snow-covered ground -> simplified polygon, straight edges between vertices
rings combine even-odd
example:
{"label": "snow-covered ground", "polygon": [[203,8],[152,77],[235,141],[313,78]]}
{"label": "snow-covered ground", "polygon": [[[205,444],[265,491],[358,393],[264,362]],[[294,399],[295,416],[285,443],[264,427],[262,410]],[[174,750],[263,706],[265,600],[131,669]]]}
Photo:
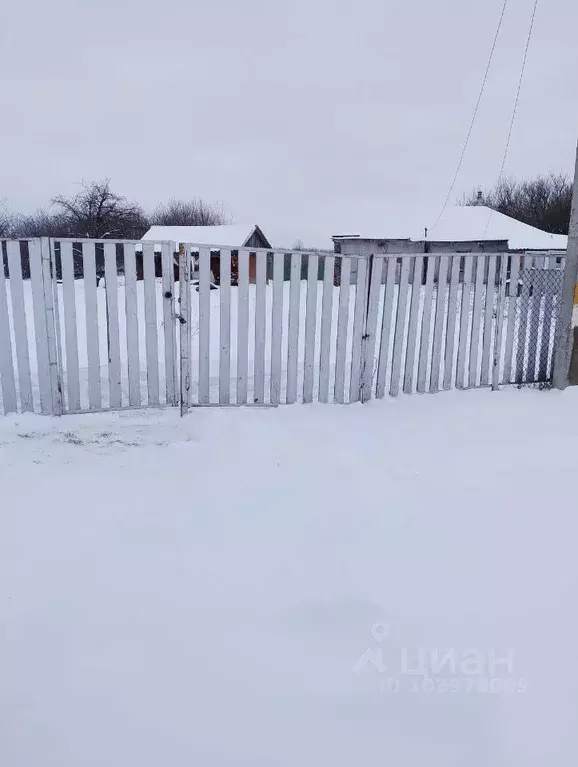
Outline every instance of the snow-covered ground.
{"label": "snow-covered ground", "polygon": [[0,756],[6,767],[178,767],[341,766],[391,764],[400,767],[563,767],[576,764],[578,722],[576,448],[578,428],[578,392],[509,391],[496,394],[478,391],[409,397],[347,408],[308,406],[280,409],[197,410],[181,421],[174,411],[72,416],[58,420],[33,416],[0,418]]}

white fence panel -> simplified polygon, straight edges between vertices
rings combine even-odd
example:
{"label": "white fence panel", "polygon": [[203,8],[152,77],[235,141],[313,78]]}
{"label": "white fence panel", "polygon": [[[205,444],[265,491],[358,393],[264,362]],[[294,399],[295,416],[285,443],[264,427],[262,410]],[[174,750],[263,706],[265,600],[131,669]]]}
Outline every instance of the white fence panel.
{"label": "white fence panel", "polygon": [[480,354],[480,335],[484,281],[484,277],[486,266],[486,257],[480,256],[475,259],[475,283],[470,352],[469,387],[475,387],[478,383],[478,362]]}
{"label": "white fence panel", "polygon": [[105,243],[104,248],[106,295],[106,306],[108,337],[109,387],[109,408],[120,408],[122,404],[121,360],[120,341],[119,316],[116,253],[116,247],[114,243]]}
{"label": "white fence panel", "polygon": [[53,410],[49,365],[45,297],[44,292],[40,240],[29,241],[29,258],[31,287],[33,307],[38,381],[41,413],[46,414],[52,414]]}
{"label": "white fence panel", "polygon": [[[179,251],[179,308],[175,303],[175,244],[108,241],[41,240],[3,244],[4,264],[0,294],[0,368],[3,411],[33,409],[38,391],[42,413],[60,413],[62,409],[61,379],[64,375],[67,411],[180,403],[183,413],[193,404],[272,404],[321,401],[352,402],[390,395],[491,384],[496,389],[500,381],[547,381],[550,374],[559,287],[546,278],[551,270],[561,279],[560,259],[549,255],[521,256],[514,254],[383,254],[372,256],[272,252],[262,249],[185,244]],[[102,400],[101,361],[108,370],[108,393]],[[21,259],[30,252],[30,281]],[[191,253],[199,267],[191,274]],[[141,392],[146,369],[147,397]]]}
{"label": "white fence panel", "polygon": [[424,393],[429,390],[428,371],[430,360],[430,352],[432,340],[431,335],[431,325],[433,309],[433,290],[436,267],[436,258],[430,255],[426,259],[427,270],[424,295],[422,319],[420,349],[418,367],[417,392]]}
{"label": "white fence panel", "polygon": [[[26,412],[32,412],[34,408],[31,377],[30,356],[28,338],[28,326],[26,316],[26,310],[22,269],[21,247],[20,242],[6,242],[9,272],[14,334],[18,374],[18,385],[21,411]],[[31,317],[28,322],[33,322]]]}
{"label": "white fence panel", "polygon": [[199,294],[199,326],[198,330],[199,336],[199,365],[198,369],[199,381],[199,393],[198,398],[199,404],[210,404],[210,362],[211,338],[210,334],[211,320],[211,284],[210,251],[209,247],[200,247],[199,252],[199,283],[198,288]]}
{"label": "white fence panel", "polygon": [[408,292],[410,263],[410,258],[405,257],[401,259],[401,269],[396,314],[394,344],[393,356],[391,374],[390,391],[391,396],[397,396],[399,393],[402,374],[402,359],[404,348],[404,341],[406,333],[406,316]]}
{"label": "white fence panel", "polygon": [[191,402],[191,339],[192,335],[191,320],[191,291],[190,287],[191,269],[191,254],[189,248],[181,244],[179,248],[178,266],[179,270],[179,312],[180,332],[179,336],[180,354],[180,400],[181,416],[188,412]]}
{"label": "white fence panel", "polygon": [[440,371],[441,362],[443,355],[443,349],[446,338],[444,332],[444,321],[446,313],[447,299],[447,278],[449,261],[449,257],[442,254],[439,258],[439,268],[437,282],[436,302],[434,328],[432,361],[430,385],[430,391],[435,392],[439,391]]}
{"label": "white fence panel", "polygon": [[223,248],[220,253],[220,338],[219,361],[219,404],[230,404],[230,398],[231,357],[230,352],[231,322],[231,250]]}
{"label": "white fence panel", "polygon": [[299,324],[300,306],[300,293],[301,253],[292,253],[291,258],[290,285],[289,304],[288,335],[287,377],[286,400],[287,404],[295,403],[297,396],[298,362]]}
{"label": "white fence panel", "polygon": [[314,374],[315,358],[315,339],[317,320],[317,294],[318,268],[319,260],[317,255],[309,255],[307,269],[307,286],[305,332],[304,382],[303,385],[303,403],[313,403]]}
{"label": "white fence panel", "polygon": [[127,246],[123,247],[124,257],[125,289],[126,335],[128,374],[129,406],[139,406],[141,401],[140,361],[139,352],[139,332],[137,284],[136,253],[134,247]]}
{"label": "white fence panel", "polygon": [[334,392],[334,398],[337,403],[343,404],[345,401],[345,372],[347,345],[347,338],[350,296],[351,259],[342,257],[340,268],[340,279],[338,313],[336,347],[336,362]]}
{"label": "white fence panel", "polygon": [[480,382],[482,386],[487,386],[491,381],[490,372],[491,350],[493,339],[493,331],[494,303],[496,295],[496,263],[497,257],[494,255],[489,255],[488,260],[487,276],[485,279],[486,286],[485,309],[483,331],[482,360]]}
{"label": "white fence panel", "polygon": [[74,267],[73,247],[71,242],[63,242],[60,247],[60,255],[62,275],[62,293],[64,308],[66,363],[66,375],[68,399],[68,410],[73,412],[81,410],[80,395],[78,344]]}
{"label": "white fence panel", "polygon": [[249,334],[249,253],[245,250],[240,250],[238,257],[238,270],[237,343],[237,385],[236,400],[237,404],[247,404],[248,378]]}
{"label": "white fence panel", "polygon": [[392,337],[392,332],[393,320],[392,315],[395,289],[397,265],[397,258],[393,257],[386,258],[385,273],[385,291],[382,315],[382,323],[376,389],[376,397],[381,398],[385,396],[389,363],[390,342]]}
{"label": "white fence panel", "polygon": [[454,256],[451,260],[450,281],[447,317],[446,344],[444,367],[443,388],[447,390],[452,388],[454,365],[454,356],[457,315],[458,287],[461,260],[461,256]]}
{"label": "white fence panel", "polygon": [[465,255],[463,259],[464,263],[460,315],[460,322],[456,380],[456,385],[458,389],[465,388],[469,385],[469,371],[467,366],[468,358],[468,346],[470,327],[471,311],[473,258]]}
{"label": "white fence panel", "polygon": [[322,298],[321,321],[320,354],[320,358],[319,365],[320,369],[319,384],[319,401],[327,403],[329,400],[330,377],[331,342],[333,318],[334,280],[335,266],[335,256],[326,256],[324,261],[323,293]]}
{"label": "white fence panel", "polygon": [[266,329],[266,287],[267,255],[264,251],[255,254],[256,264],[256,287],[255,310],[255,341],[254,364],[254,403],[263,404],[265,400],[265,351]]}
{"label": "white fence panel", "polygon": [[356,280],[353,324],[352,341],[350,386],[349,391],[349,402],[357,402],[360,398],[361,366],[363,339],[366,317],[367,293],[368,289],[367,280],[367,267],[368,261],[360,258],[357,262],[357,276]]}
{"label": "white fence panel", "polygon": [[85,242],[82,245],[83,259],[85,306],[86,332],[86,344],[88,371],[88,385],[89,409],[100,409],[102,405],[102,390],[100,364],[99,333],[99,324],[95,242]]}
{"label": "white fence panel", "polygon": [[177,405],[177,361],[176,338],[176,329],[174,305],[174,292],[175,256],[176,249],[174,243],[163,243],[161,247],[162,281],[163,307],[163,322],[164,336],[166,405]]}
{"label": "white fence panel", "polygon": [[3,408],[6,414],[17,411],[17,398],[10,329],[7,294],[2,252],[0,251],[0,384],[2,392]]}
{"label": "white fence panel", "polygon": [[273,282],[272,311],[271,356],[270,401],[272,405],[278,405],[281,400],[282,362],[283,305],[284,273],[284,253],[275,253],[273,257]]}
{"label": "white fence panel", "polygon": [[154,243],[143,243],[144,302],[145,312],[145,330],[147,377],[148,405],[159,405],[159,355],[157,321],[157,300]]}
{"label": "white fence panel", "polygon": [[423,256],[419,255],[415,258],[412,266],[413,276],[411,282],[411,296],[409,320],[407,349],[403,391],[410,394],[413,390],[415,367],[415,357],[417,345],[419,312],[421,301],[421,296],[423,261]]}
{"label": "white fence panel", "polygon": [[377,258],[373,261],[369,283],[369,292],[366,323],[362,348],[361,401],[366,402],[372,397],[374,362],[379,306],[381,294],[383,259]]}

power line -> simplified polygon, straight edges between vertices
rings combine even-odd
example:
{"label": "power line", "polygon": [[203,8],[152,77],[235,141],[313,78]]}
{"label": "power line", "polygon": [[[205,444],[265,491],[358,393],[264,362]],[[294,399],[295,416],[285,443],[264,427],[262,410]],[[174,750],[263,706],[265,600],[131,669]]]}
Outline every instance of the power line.
{"label": "power line", "polygon": [[[531,40],[538,6],[539,0],[535,0],[524,52],[520,74],[514,105],[500,170],[496,187],[501,183],[511,142],[512,135],[520,97]],[[487,222],[484,231],[484,237],[488,230],[493,213],[493,209],[490,209]]]}
{"label": "power line", "polygon": [[437,219],[434,225],[429,230],[435,228],[441,219],[446,209],[453,192],[465,157],[466,151],[470,141],[487,81],[489,72],[508,2],[508,0],[504,0],[499,20],[494,37],[481,86],[468,131],[461,153],[456,170],[447,195]]}

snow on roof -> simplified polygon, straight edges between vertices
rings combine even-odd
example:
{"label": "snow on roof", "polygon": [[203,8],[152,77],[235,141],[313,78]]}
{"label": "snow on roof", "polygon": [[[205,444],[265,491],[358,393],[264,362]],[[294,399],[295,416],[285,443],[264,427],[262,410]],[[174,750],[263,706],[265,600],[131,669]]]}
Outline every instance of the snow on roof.
{"label": "snow on roof", "polygon": [[164,241],[173,241],[179,243],[189,243],[199,245],[220,245],[226,247],[241,247],[245,245],[256,229],[255,225],[240,225],[196,226],[152,226],[140,240],[147,241],[153,241],[157,243]]}
{"label": "snow on roof", "polygon": [[[523,223],[501,213],[493,211],[488,225],[490,209],[482,204],[475,206],[459,206],[448,208],[437,225],[431,226],[437,216],[431,214],[418,214],[384,215],[384,223],[378,232],[373,231],[372,237],[367,231],[356,235],[335,235],[336,239],[358,237],[362,239],[393,239],[418,241],[445,242],[506,241],[511,250],[567,250],[567,236],[551,234],[532,226]],[[426,239],[424,228],[429,227]]]}

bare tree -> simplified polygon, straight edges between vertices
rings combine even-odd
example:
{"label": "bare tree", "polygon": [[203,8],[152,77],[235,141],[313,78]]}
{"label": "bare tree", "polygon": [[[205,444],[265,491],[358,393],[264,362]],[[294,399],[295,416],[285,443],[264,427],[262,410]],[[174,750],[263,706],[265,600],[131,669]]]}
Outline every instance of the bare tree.
{"label": "bare tree", "polygon": [[14,222],[14,218],[8,209],[4,201],[0,200],[0,237],[9,237],[13,235]]}
{"label": "bare tree", "polygon": [[44,236],[53,237],[67,237],[70,229],[69,222],[65,216],[59,213],[49,213],[43,210],[39,210],[34,213],[16,216],[13,223],[13,228],[14,236],[25,238],[40,237]]}
{"label": "bare tree", "polygon": [[67,224],[67,237],[102,239],[112,238],[140,239],[148,227],[148,222],[141,206],[113,192],[109,178],[103,181],[82,184],[80,191],[70,198],[60,195],[53,198],[51,202],[57,208],[57,212]]}
{"label": "bare tree", "polygon": [[167,203],[159,205],[150,216],[150,223],[154,225],[177,226],[209,226],[225,224],[230,222],[224,211],[221,203],[208,203],[199,198],[194,198],[190,200],[179,200],[172,197]]}
{"label": "bare tree", "polygon": [[[504,179],[494,188],[482,193],[481,201],[490,208],[523,222],[554,234],[568,234],[572,197],[572,181],[564,174],[551,174],[546,176],[540,176],[530,180],[520,181],[510,178]],[[466,205],[475,205],[480,203],[478,192],[474,191],[462,201]]]}

